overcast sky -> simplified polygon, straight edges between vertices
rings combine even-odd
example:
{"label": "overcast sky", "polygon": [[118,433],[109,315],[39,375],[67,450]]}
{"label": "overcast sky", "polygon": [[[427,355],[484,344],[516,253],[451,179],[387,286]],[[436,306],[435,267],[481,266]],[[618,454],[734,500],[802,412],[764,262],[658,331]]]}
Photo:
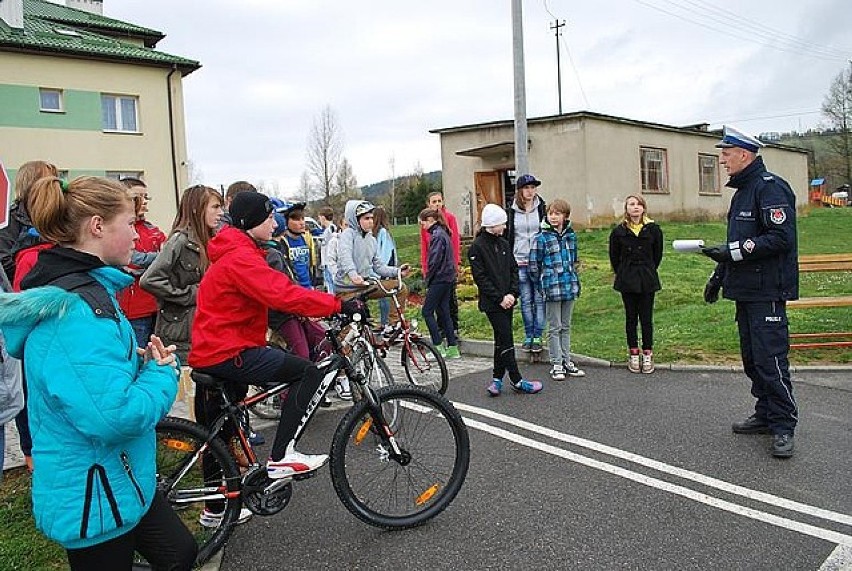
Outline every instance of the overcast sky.
{"label": "overcast sky", "polygon": [[[160,30],[167,37],[157,45],[160,50],[200,61],[203,67],[184,79],[188,154],[209,185],[227,184],[237,179],[278,181],[283,194],[295,193],[306,164],[306,145],[312,122],[326,104],[334,110],[344,137],[345,151],[360,185],[390,178],[389,158],[394,156],[397,175],[412,171],[418,163],[424,171],[441,169],[439,139],[429,129],[513,118],[511,8],[510,0],[301,0],[104,0],[104,15]],[[852,1],[843,0],[600,0],[596,2],[526,0],[523,7],[528,117],[557,114],[555,37],[549,27],[555,18],[568,20],[562,36],[563,112],[584,110],[675,125],[731,122],[752,133],[805,129],[820,125],[819,108],[832,80],[852,60]]]}

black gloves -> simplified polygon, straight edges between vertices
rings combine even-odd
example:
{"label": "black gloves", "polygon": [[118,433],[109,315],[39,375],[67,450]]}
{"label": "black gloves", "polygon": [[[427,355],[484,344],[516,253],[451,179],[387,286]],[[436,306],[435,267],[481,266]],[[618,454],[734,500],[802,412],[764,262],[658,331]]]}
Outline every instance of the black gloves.
{"label": "black gloves", "polygon": [[711,304],[717,302],[722,284],[722,280],[715,271],[710,277],[705,287],[703,296],[706,303]]}
{"label": "black gloves", "polygon": [[727,243],[715,246],[702,248],[702,253],[719,263],[730,262],[732,259],[730,249]]}
{"label": "black gloves", "polygon": [[363,314],[365,312],[366,304],[362,300],[355,298],[351,299],[342,301],[341,306],[341,313],[351,317],[352,316],[359,313]]}

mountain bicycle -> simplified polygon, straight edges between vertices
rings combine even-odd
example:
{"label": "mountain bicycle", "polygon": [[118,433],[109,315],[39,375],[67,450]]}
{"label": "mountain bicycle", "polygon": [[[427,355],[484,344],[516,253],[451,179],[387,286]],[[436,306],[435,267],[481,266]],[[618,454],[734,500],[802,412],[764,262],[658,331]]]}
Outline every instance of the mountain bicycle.
{"label": "mountain bicycle", "polygon": [[[387,529],[404,529],[422,525],[448,507],[464,484],[470,460],[469,433],[459,413],[444,396],[419,386],[395,385],[376,389],[354,365],[354,352],[344,356],[339,336],[349,323],[344,316],[333,317],[327,336],[335,351],[318,364],[324,378],[312,398],[296,434],[300,434],[341,370],[347,375],[357,396],[351,409],[341,419],[333,436],[329,462],[331,479],[338,498],[353,515],[368,524]],[[205,562],[223,546],[235,526],[242,504],[259,516],[274,515],[286,507],[291,498],[293,482],[316,474],[272,480],[248,440],[245,420],[247,408],[288,388],[287,382],[239,400],[232,398],[230,382],[193,371],[194,382],[222,396],[222,413],[208,428],[185,419],[166,417],[157,426],[157,486],[196,538],[199,549],[197,564]],[[199,518],[207,502],[217,502],[222,518],[216,527],[201,526]],[[237,431],[230,447],[219,435],[225,423],[232,422]],[[241,457],[245,471],[241,472],[235,453]]]}
{"label": "mountain bicycle", "polygon": [[386,352],[390,347],[399,345],[401,353],[400,361],[409,383],[433,389],[442,394],[446,392],[449,382],[449,374],[445,360],[431,342],[419,334],[416,321],[406,319],[397,295],[402,287],[401,271],[396,276],[397,285],[389,289],[385,287],[381,280],[373,279],[368,280],[369,287],[380,290],[391,299],[399,316],[399,322],[395,324],[389,334],[378,336],[370,334],[370,342],[381,352]]}
{"label": "mountain bicycle", "polygon": [[[375,390],[395,383],[393,375],[376,346],[375,337],[364,319],[351,321],[343,330],[344,335],[340,342],[340,351],[349,354],[349,360],[355,370],[364,376]],[[286,394],[277,394],[249,406],[249,411],[259,418],[266,419],[279,419],[281,412],[281,403]],[[316,350],[316,361],[320,362],[335,351],[330,341],[326,339]],[[250,389],[250,394],[257,394],[260,389]],[[277,345],[269,344],[275,347],[283,348]]]}

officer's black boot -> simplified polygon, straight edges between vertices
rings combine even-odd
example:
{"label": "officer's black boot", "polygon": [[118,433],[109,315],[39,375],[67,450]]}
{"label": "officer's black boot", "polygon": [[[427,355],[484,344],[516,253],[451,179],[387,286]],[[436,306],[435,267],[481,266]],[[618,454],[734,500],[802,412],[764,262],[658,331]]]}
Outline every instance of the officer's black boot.
{"label": "officer's black boot", "polygon": [[793,456],[794,448],[794,438],[793,434],[773,434],[772,449],[772,456],[779,458],[788,458]]}
{"label": "officer's black boot", "polygon": [[768,424],[765,419],[758,418],[757,415],[753,415],[742,421],[733,423],[732,428],[733,432],[739,434],[769,434],[770,430]]}

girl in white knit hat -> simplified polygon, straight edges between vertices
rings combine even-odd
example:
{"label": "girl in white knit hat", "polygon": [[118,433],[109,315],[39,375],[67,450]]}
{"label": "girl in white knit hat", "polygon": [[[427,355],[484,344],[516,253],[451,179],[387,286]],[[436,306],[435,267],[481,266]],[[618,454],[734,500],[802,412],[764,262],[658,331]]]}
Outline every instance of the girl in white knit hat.
{"label": "girl in white knit hat", "polygon": [[501,395],[504,375],[508,372],[511,387],[518,392],[532,394],[542,391],[542,382],[522,379],[515,356],[512,325],[512,312],[519,296],[518,269],[508,242],[502,235],[506,227],[507,217],[505,210],[496,204],[486,204],[481,213],[482,226],[469,249],[468,255],[474,280],[478,288],[478,309],[485,313],[492,326],[494,337],[494,355],[493,378],[486,391],[494,397]]}

